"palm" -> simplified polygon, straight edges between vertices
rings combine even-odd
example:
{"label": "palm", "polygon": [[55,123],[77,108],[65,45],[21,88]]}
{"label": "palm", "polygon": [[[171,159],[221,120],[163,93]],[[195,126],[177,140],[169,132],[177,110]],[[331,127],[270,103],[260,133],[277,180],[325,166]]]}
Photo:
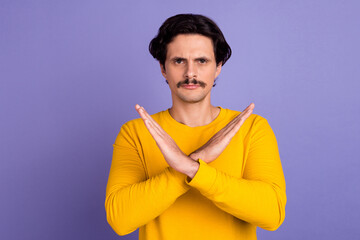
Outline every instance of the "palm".
{"label": "palm", "polygon": [[208,163],[214,161],[224,150],[230,142],[233,137],[238,131],[244,122],[252,113],[255,106],[252,102],[248,107],[231,121],[223,128],[219,131],[206,143],[201,147],[189,155],[192,159],[196,160],[200,158],[204,161]]}
{"label": "palm", "polygon": [[136,109],[144,121],[145,125],[156,142],[156,143],[163,155],[168,164],[176,170],[180,170],[185,161],[191,161],[181,150],[177,145],[170,135],[168,135],[156,121],[147,113],[143,107],[136,105]]}

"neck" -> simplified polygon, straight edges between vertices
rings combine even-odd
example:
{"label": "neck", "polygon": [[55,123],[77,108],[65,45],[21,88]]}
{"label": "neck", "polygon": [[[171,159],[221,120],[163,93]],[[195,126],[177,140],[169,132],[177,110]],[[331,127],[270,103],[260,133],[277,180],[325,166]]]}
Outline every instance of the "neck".
{"label": "neck", "polygon": [[173,102],[173,106],[169,109],[169,113],[176,121],[191,127],[203,126],[208,124],[212,122],[216,118],[220,112],[220,108],[213,106],[210,102],[206,103],[204,102],[190,103],[176,102],[178,103]]}

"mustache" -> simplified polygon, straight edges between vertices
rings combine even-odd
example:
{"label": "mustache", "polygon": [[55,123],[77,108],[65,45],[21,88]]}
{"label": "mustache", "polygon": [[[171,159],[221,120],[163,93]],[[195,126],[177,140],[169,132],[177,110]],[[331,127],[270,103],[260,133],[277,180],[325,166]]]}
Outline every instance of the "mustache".
{"label": "mustache", "polygon": [[181,81],[177,83],[177,88],[179,88],[182,86],[180,85],[187,84],[191,84],[189,83],[196,84],[200,85],[200,87],[205,88],[207,84],[201,81],[197,80],[193,78],[193,79],[190,80],[188,79],[183,80],[185,81]]}

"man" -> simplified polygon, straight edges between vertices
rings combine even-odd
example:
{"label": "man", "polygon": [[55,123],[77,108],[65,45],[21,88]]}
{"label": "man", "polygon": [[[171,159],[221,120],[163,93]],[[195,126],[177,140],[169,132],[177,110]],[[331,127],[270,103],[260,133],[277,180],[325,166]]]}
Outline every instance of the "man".
{"label": "man", "polygon": [[157,36],[150,42],[149,49],[152,55],[159,61],[162,74],[169,86],[172,96],[172,107],[167,110],[151,115],[142,107],[136,105],[140,118],[129,121],[123,125],[115,141],[112,162],[106,192],[105,206],[107,215],[107,220],[117,234],[126,235],[139,228],[139,239],[228,239],[256,239],[256,226],[269,230],[275,230],[284,222],[286,201],[285,182],[275,136],[266,119],[256,114],[252,114],[255,104],[251,104],[242,112],[213,106],[210,101],[210,94],[215,80],[220,73],[222,67],[231,54],[231,50],[220,30],[214,22],[205,16],[192,14],[179,14],[166,20],[160,28]]}

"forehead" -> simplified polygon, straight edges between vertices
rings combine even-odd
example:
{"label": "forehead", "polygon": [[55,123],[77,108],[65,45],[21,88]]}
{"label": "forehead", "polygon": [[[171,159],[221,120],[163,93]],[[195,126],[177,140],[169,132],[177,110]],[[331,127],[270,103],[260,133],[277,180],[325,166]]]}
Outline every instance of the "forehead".
{"label": "forehead", "polygon": [[211,38],[198,34],[178,34],[167,46],[167,59],[168,59],[174,56],[184,57],[197,56],[204,55],[210,57],[214,57],[214,52],[212,40]]}

